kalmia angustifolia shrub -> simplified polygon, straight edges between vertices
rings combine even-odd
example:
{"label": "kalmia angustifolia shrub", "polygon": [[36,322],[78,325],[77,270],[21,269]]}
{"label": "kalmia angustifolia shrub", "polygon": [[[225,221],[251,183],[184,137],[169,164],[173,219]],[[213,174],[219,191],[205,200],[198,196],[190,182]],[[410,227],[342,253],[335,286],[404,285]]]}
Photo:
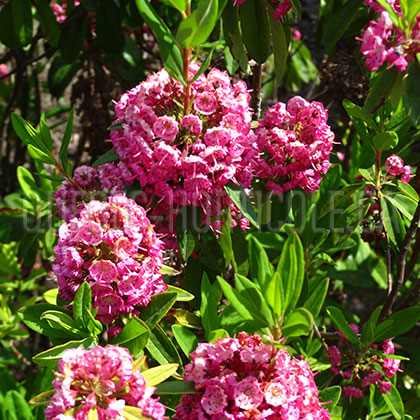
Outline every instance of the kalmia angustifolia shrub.
{"label": "kalmia angustifolia shrub", "polygon": [[[377,353],[388,354],[394,354],[394,346],[391,339],[386,340],[380,343],[372,343],[366,351],[357,351],[354,345],[348,341],[339,330],[340,339],[338,346],[329,346],[328,355],[331,362],[331,372],[335,375],[341,376],[343,381],[343,395],[350,399],[363,397],[363,390],[367,389],[371,386],[379,386],[380,393],[385,393],[389,391],[391,387],[391,382],[387,379],[391,379],[399,369],[400,364],[400,360],[388,358]],[[359,328],[354,323],[349,326],[358,334]]]}
{"label": "kalmia angustifolia shrub", "polygon": [[262,180],[266,180],[266,190],[272,190],[276,193],[282,193],[300,187],[305,191],[311,193],[318,189],[322,176],[327,173],[330,166],[329,158],[333,145],[334,135],[327,123],[328,115],[321,103],[315,101],[309,102],[297,95],[288,101],[287,105],[279,103],[267,109],[263,119],[259,121],[259,126],[255,131],[256,140],[260,153],[256,164],[255,175]]}
{"label": "kalmia angustifolia shrub", "polygon": [[186,365],[184,379],[195,382],[195,389],[201,394],[184,395],[181,404],[177,409],[175,419],[182,420],[209,419],[213,420],[230,419],[312,419],[325,420],[330,418],[328,410],[324,409],[318,399],[318,390],[315,384],[313,375],[306,360],[294,358],[285,350],[263,343],[257,333],[253,336],[241,331],[237,338],[220,338],[214,344],[201,342],[191,356],[191,363]]}
{"label": "kalmia angustifolia shrub", "polygon": [[[366,57],[366,65],[370,70],[376,71],[386,60],[390,66],[395,66],[398,71],[405,71],[409,63],[414,60],[416,56],[420,51],[420,16],[417,16],[413,25],[407,32],[395,26],[392,21],[387,11],[374,0],[365,0],[366,4],[370,6],[380,13],[379,20],[371,20],[363,34],[361,50],[362,54]],[[401,9],[398,1],[387,1],[398,15],[402,16]]]}
{"label": "kalmia angustifolia shrub", "polygon": [[61,185],[54,193],[54,200],[60,214],[61,218],[68,222],[71,218],[76,217],[85,206],[83,205],[93,199],[104,201],[110,196],[121,193],[124,184],[119,168],[112,163],[107,163],[94,168],[89,166],[83,165],[75,169],[73,177],[65,180]]}
{"label": "kalmia angustifolia shrub", "polygon": [[[50,405],[45,409],[46,420],[84,420],[90,418],[96,418],[102,420],[124,419],[122,411],[127,406],[133,406],[141,409],[145,418],[160,420],[165,418],[165,407],[156,399],[152,398],[155,388],[146,386],[146,382],[139,369],[133,371],[133,359],[127,349],[116,346],[108,345],[104,347],[97,346],[89,350],[79,348],[66,350],[58,364],[58,372],[54,372],[56,377],[52,383],[55,390]],[[97,410],[97,417],[93,412]]]}
{"label": "kalmia angustifolia shrub", "polygon": [[[89,202],[77,217],[62,225],[59,230],[59,242],[54,248],[56,259],[53,269],[57,277],[60,297],[71,302],[79,286],[86,281],[92,286],[93,306],[98,309],[96,317],[100,321],[110,325],[122,314],[135,313],[137,306],[146,306],[154,294],[165,291],[167,287],[159,271],[162,266],[162,243],[157,237],[144,209],[132,200],[120,194],[108,198],[107,203],[94,200]],[[119,332],[119,326],[114,324],[110,333],[114,334]]]}

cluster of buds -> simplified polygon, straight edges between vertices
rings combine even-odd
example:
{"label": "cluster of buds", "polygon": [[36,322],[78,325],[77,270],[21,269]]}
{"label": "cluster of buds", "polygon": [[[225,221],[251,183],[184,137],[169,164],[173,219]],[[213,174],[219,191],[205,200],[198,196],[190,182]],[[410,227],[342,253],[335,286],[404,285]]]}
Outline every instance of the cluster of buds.
{"label": "cluster of buds", "polygon": [[[340,375],[346,383],[342,391],[344,396],[350,398],[363,398],[363,389],[379,385],[379,391],[386,394],[391,388],[391,383],[388,379],[392,378],[399,369],[400,363],[400,359],[394,359],[383,356],[387,354],[391,355],[394,354],[394,346],[391,339],[386,340],[378,344],[372,343],[367,351],[362,353],[356,350],[353,344],[349,342],[339,330],[340,341],[338,346],[329,346],[328,354],[331,364],[331,372],[335,375]],[[349,324],[355,333],[358,334],[359,330],[358,326],[354,324]]]}
{"label": "cluster of buds", "polygon": [[401,182],[406,184],[410,181],[411,175],[411,171],[412,169],[410,165],[404,165],[403,159],[397,155],[393,154],[386,159],[385,164],[386,171],[389,175],[394,176],[401,176]]}

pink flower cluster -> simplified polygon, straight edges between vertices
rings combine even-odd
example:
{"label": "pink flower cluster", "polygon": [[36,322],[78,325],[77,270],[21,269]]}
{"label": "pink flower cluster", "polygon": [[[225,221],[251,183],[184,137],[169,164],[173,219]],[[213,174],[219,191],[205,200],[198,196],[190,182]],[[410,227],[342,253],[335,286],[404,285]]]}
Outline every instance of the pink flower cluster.
{"label": "pink flower cluster", "polygon": [[[233,214],[238,215],[238,211],[224,190],[223,186],[232,181],[248,188],[252,178],[251,164],[258,152],[250,142],[251,114],[249,107],[250,96],[245,83],[241,80],[232,86],[228,74],[213,68],[206,77],[203,73],[191,84],[190,108],[184,113],[184,94],[182,84],[170,77],[164,69],[148,76],[147,80],[124,94],[116,106],[116,121],[122,122],[122,130],[111,130],[111,140],[125,168],[124,179],[127,183],[132,183],[135,177],[143,189],[143,193],[137,200],[147,207],[154,207],[149,215],[173,224],[179,206],[197,206],[203,209],[203,222],[210,224],[223,208],[230,206]],[[198,69],[198,65],[190,64],[191,80]]]}
{"label": "pink flower cluster", "polygon": [[[145,418],[160,420],[165,418],[165,407],[156,399],[151,398],[156,387],[146,387],[146,382],[140,370],[133,371],[133,358],[126,349],[116,346],[108,345],[104,347],[97,346],[89,350],[79,348],[66,350],[58,364],[58,372],[54,372],[56,377],[52,383],[55,390],[50,405],[45,409],[46,420],[84,420],[88,418],[95,418],[103,420],[123,419],[123,411],[126,405],[136,407],[141,409]],[[88,414],[95,410],[97,411],[97,416]]]}
{"label": "pink flower cluster", "polygon": [[[386,60],[390,66],[395,66],[398,71],[404,71],[408,65],[416,56],[420,51],[420,14],[416,19],[411,30],[409,35],[399,28],[394,25],[388,13],[379,5],[374,1],[367,3],[376,9],[380,14],[379,20],[371,20],[363,35],[361,50],[362,54],[366,57],[366,65],[370,70],[376,71]],[[402,14],[397,1],[388,1],[398,14]]]}
{"label": "pink flower cluster", "polygon": [[123,195],[116,195],[108,198],[107,203],[93,200],[88,203],[77,217],[62,225],[59,230],[59,240],[55,248],[56,262],[53,266],[53,270],[57,276],[60,297],[71,302],[79,286],[86,281],[91,285],[92,293],[94,299],[93,306],[99,309],[95,318],[107,324],[113,323],[119,315],[134,312],[137,306],[146,306],[154,294],[165,291],[167,287],[159,271],[162,265],[162,243],[157,237],[143,208],[136,204],[134,200],[128,198]]}
{"label": "pink flower cluster", "polygon": [[68,222],[72,218],[77,216],[84,207],[84,203],[94,199],[104,201],[107,197],[121,193],[124,184],[120,170],[112,163],[107,163],[96,168],[84,165],[75,169],[73,178],[65,180],[61,185],[54,193],[54,200],[60,214],[61,218]]}
{"label": "pink flower cluster", "polygon": [[[353,345],[347,341],[343,334],[339,331],[340,338],[339,347],[335,346],[329,346],[328,354],[331,364],[331,372],[335,375],[339,375],[345,380],[345,384],[349,383],[355,385],[360,383],[361,388],[354,386],[343,386],[342,394],[350,399],[363,397],[363,388],[367,388],[379,385],[379,391],[386,394],[391,388],[391,383],[385,378],[392,378],[399,369],[400,364],[400,360],[383,357],[373,352],[365,354],[361,354],[355,350]],[[373,343],[370,347],[375,351],[379,351],[384,354],[394,354],[394,346],[391,339],[388,339],[379,344]],[[357,324],[349,324],[357,335],[359,331]],[[378,365],[382,368],[383,373],[377,369]]]}
{"label": "pink flower cluster", "polygon": [[[60,4],[56,2],[51,5],[51,8],[55,16],[58,23],[61,23],[65,21],[67,17],[67,1],[69,0],[62,0],[60,6]],[[76,7],[80,5],[80,1],[78,0],[74,0],[74,7]]]}
{"label": "pink flower cluster", "polygon": [[306,361],[291,357],[287,351],[263,343],[258,335],[251,336],[243,332],[236,338],[224,338],[217,340],[215,344],[201,343],[191,355],[192,362],[186,366],[184,380],[195,381],[195,388],[200,394],[184,395],[174,418],[180,420],[259,419],[263,420],[288,419],[321,419],[325,420],[330,418],[328,410],[323,409],[318,399],[318,392],[313,375]]}
{"label": "pink flower cluster", "polygon": [[260,154],[256,164],[255,175],[261,179],[267,180],[266,188],[280,194],[284,192],[299,187],[310,193],[318,189],[323,174],[327,172],[330,166],[329,158],[333,145],[334,135],[327,123],[328,115],[321,103],[315,101],[309,102],[297,95],[287,102],[287,106],[282,103],[278,103],[268,109],[255,132],[256,140]]}
{"label": "pink flower cluster", "polygon": [[[270,0],[271,4],[275,5],[276,8],[273,14],[274,21],[279,19],[283,16],[287,14],[292,7],[292,3],[288,0]],[[244,0],[233,0],[233,3],[236,7],[236,5],[240,5],[246,1]],[[268,5],[267,7],[266,5],[267,9],[268,11]]]}
{"label": "pink flower cluster", "polygon": [[404,165],[403,159],[394,154],[386,158],[385,165],[386,171],[392,176],[401,176],[401,182],[406,184],[410,181],[411,175],[411,169],[412,169],[410,165]]}

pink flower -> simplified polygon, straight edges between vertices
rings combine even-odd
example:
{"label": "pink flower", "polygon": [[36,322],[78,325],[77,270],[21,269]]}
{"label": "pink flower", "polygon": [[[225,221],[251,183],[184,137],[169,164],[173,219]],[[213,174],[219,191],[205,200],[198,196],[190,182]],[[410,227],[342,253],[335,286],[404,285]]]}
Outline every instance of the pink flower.
{"label": "pink flower", "polygon": [[397,371],[399,370],[399,365],[400,367],[401,360],[398,359],[394,359],[384,358],[383,363],[383,367],[385,374],[388,378],[392,378]]}
{"label": "pink flower", "polygon": [[283,16],[287,14],[292,7],[292,6],[291,2],[287,0],[282,0],[277,6],[273,14],[274,21],[279,19]]}
{"label": "pink flower", "polygon": [[404,164],[403,160],[398,156],[394,154],[388,157],[385,162],[386,171],[391,175],[393,176],[397,176],[401,174],[403,170]]}
{"label": "pink flower", "polygon": [[352,402],[352,398],[362,398],[363,396],[363,395],[362,391],[358,388],[351,386],[346,386],[348,387],[343,387],[342,390],[343,395],[349,398],[350,402]]}
{"label": "pink flower", "polygon": [[[105,347],[96,346],[89,350],[81,348],[66,350],[58,364],[59,372],[54,372],[56,376],[52,384],[55,390],[50,404],[45,411],[46,420],[61,419],[86,419],[90,408],[97,410],[98,419],[114,419],[123,417],[122,411],[127,404],[142,409],[145,416],[157,420],[164,419],[165,408],[158,400],[151,397],[156,388],[152,387],[146,388],[146,383],[139,369],[133,372],[133,359],[126,349],[109,345]],[[71,415],[63,414],[70,411]]]}
{"label": "pink flower", "polygon": [[204,115],[210,115],[214,113],[216,111],[217,107],[217,101],[215,97],[210,92],[204,91],[204,92],[197,95],[194,100],[194,108],[199,112]]}
{"label": "pink flower", "polygon": [[328,356],[333,366],[338,366],[340,363],[341,358],[341,354],[337,346],[329,346],[328,351]]}
{"label": "pink flower", "polygon": [[175,420],[194,419],[244,419],[248,418],[273,419],[330,419],[328,411],[323,409],[318,399],[318,392],[311,370],[305,360],[291,357],[286,350],[278,349],[263,343],[258,335],[251,336],[241,331],[237,338],[222,338],[213,343],[200,343],[191,355],[191,363],[185,366],[184,380],[194,380],[196,392],[205,392],[194,395],[184,395],[175,415]]}
{"label": "pink flower", "polygon": [[[9,73],[9,71],[6,65],[7,64],[0,64],[0,78],[5,75]],[[7,78],[9,77],[4,77],[6,78],[0,79],[0,83],[1,82],[7,83],[9,79]]]}
{"label": "pink flower", "polygon": [[390,391],[391,387],[391,382],[385,381],[380,381],[380,392],[384,394]]}
{"label": "pink flower", "polygon": [[186,127],[188,127],[192,134],[193,134],[198,137],[200,134],[202,130],[202,122],[197,116],[190,114],[184,116],[181,122],[181,126]]}
{"label": "pink flower", "polygon": [[163,116],[158,118],[157,118],[153,125],[153,129],[154,133],[157,137],[161,138],[167,141],[171,141],[175,139],[175,138],[178,133],[178,124],[174,118],[167,116]]}
{"label": "pink flower", "polygon": [[363,379],[361,383],[362,387],[367,387],[371,385],[377,385],[382,377],[382,374],[378,371],[376,371],[368,375]]}
{"label": "pink flower", "polygon": [[411,178],[411,166],[407,165],[406,164],[403,168],[401,175],[401,182],[405,183],[405,184],[409,183],[409,182]]}
{"label": "pink flower", "polygon": [[95,308],[98,308],[97,318],[108,325],[114,323],[121,313],[130,313],[137,306],[146,306],[153,295],[164,291],[167,287],[159,273],[162,263],[162,242],[158,240],[143,208],[123,195],[109,196],[107,203],[93,200],[81,211],[79,215],[60,227],[58,244],[54,248],[56,259],[53,269],[57,276],[60,297],[71,301],[80,284],[86,281],[91,285]]}

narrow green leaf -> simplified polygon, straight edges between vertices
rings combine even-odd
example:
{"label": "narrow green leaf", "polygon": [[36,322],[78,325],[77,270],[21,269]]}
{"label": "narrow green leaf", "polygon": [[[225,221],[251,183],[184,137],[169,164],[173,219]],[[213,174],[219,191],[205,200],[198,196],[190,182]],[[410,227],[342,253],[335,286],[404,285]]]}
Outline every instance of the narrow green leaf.
{"label": "narrow green leaf", "polygon": [[41,366],[53,366],[61,359],[63,354],[67,349],[83,347],[88,349],[89,348],[96,343],[96,339],[92,337],[88,337],[82,340],[69,341],[62,345],[56,346],[40,353],[39,353],[31,359],[36,363]]}
{"label": "narrow green leaf", "polygon": [[243,187],[231,181],[223,187],[234,203],[245,217],[257,228],[259,228],[259,224],[257,218],[253,205],[250,199],[243,188]]}
{"label": "narrow green leaf", "polygon": [[214,28],[218,17],[218,0],[208,0],[200,2],[197,8],[192,12],[190,16],[183,20],[180,24],[176,35],[176,39],[182,48],[190,48],[195,47],[206,42]]}
{"label": "narrow green leaf", "polygon": [[420,96],[420,89],[418,81],[420,80],[420,65],[418,61],[414,60],[409,66],[407,70],[407,74],[403,82],[404,91],[403,96],[404,105],[409,114],[412,123],[415,127],[420,128],[420,105],[418,99]]}
{"label": "narrow green leaf", "polygon": [[366,110],[355,104],[349,100],[348,99],[344,99],[342,103],[347,113],[351,119],[355,118],[362,119],[371,129],[375,129],[376,128],[376,124],[373,118],[370,114],[366,112]]}
{"label": "narrow green leaf", "polygon": [[274,321],[272,313],[260,289],[251,281],[245,277],[239,274],[235,274],[235,283],[236,289],[239,293],[241,297],[245,297],[253,306],[252,310],[254,313],[260,311],[266,322],[270,326],[274,327]]}
{"label": "narrow green leaf", "polygon": [[108,130],[119,130],[123,129],[123,124],[125,124],[125,121],[118,121],[110,125],[107,129]]}
{"label": "narrow green leaf", "polygon": [[31,157],[42,162],[54,165],[56,163],[55,162],[54,158],[50,155],[44,152],[31,144],[29,144],[28,147],[28,152]]}
{"label": "narrow green leaf", "polygon": [[283,337],[297,337],[309,334],[312,328],[314,321],[312,314],[307,309],[303,308],[296,308],[288,315],[285,318],[281,328]]}
{"label": "narrow green leaf", "polygon": [[267,59],[270,53],[270,27],[264,0],[248,0],[242,4],[239,12],[242,31],[242,39],[251,58],[253,58],[258,63],[263,64]]}
{"label": "narrow green leaf", "polygon": [[168,337],[164,330],[158,325],[152,330],[146,348],[152,357],[161,365],[174,363],[179,366],[178,371],[182,376],[183,373],[183,366],[182,361],[178,352],[174,345]]}
{"label": "narrow green leaf", "polygon": [[150,417],[143,416],[143,410],[137,407],[127,406],[126,405],[122,412],[123,416],[126,420],[148,420]]}
{"label": "narrow green leaf", "polygon": [[53,147],[53,143],[52,138],[49,127],[47,125],[45,121],[45,114],[42,114],[40,121],[39,130],[39,137],[42,142],[44,147],[43,150],[48,151],[48,153],[52,153]]}
{"label": "narrow green leaf", "polygon": [[146,0],[134,0],[141,16],[155,34],[157,39],[160,54],[166,68],[179,80],[183,80],[183,64],[181,54],[177,42],[169,29]]}
{"label": "narrow green leaf", "polygon": [[91,312],[92,308],[92,295],[90,286],[88,282],[83,282],[79,287],[76,292],[73,304],[73,315],[75,322],[80,323],[86,329],[90,320],[87,315],[87,311]]}
{"label": "narrow green leaf", "polygon": [[379,151],[386,151],[395,148],[398,144],[399,139],[397,133],[393,131],[386,131],[388,132],[379,133],[374,136],[373,142],[376,150]]}
{"label": "narrow green leaf", "polygon": [[215,330],[214,330],[209,333],[207,338],[209,343],[215,344],[216,341],[221,338],[229,337],[229,335],[225,329],[220,328]]}
{"label": "narrow green leaf", "polygon": [[328,306],[326,309],[332,321],[336,325],[337,329],[341,331],[347,340],[355,344],[362,344],[356,334],[346,321],[343,314],[339,308],[332,306]]}
{"label": "narrow green leaf", "polygon": [[169,395],[176,394],[174,395],[185,394],[194,394],[198,392],[195,389],[195,383],[192,381],[170,381],[157,385],[155,393],[157,395]]}
{"label": "narrow green leaf", "polygon": [[38,406],[50,404],[53,394],[57,391],[54,389],[52,389],[41,393],[34,397],[29,401],[29,404],[34,406]]}
{"label": "narrow green leaf", "polygon": [[21,45],[24,46],[28,45],[31,42],[32,38],[33,23],[32,19],[31,2],[28,0],[14,0],[12,2],[13,27],[14,27],[16,37],[19,39]]}
{"label": "narrow green leaf", "polygon": [[137,317],[135,315],[123,328],[120,334],[116,336],[111,340],[111,344],[120,345],[129,349],[132,354],[137,355],[145,346],[148,340],[150,334],[150,330],[144,322]]}
{"label": "narrow green leaf", "polygon": [[319,401],[323,403],[328,403],[326,404],[322,404],[322,407],[327,409],[330,410],[336,406],[340,398],[341,394],[341,387],[339,386],[333,386],[324,389],[320,391],[318,397],[319,397]]}
{"label": "narrow green leaf", "polygon": [[60,311],[56,310],[48,310],[41,315],[40,320],[46,320],[51,327],[56,330],[62,331],[66,336],[78,338],[83,338],[89,335],[86,331],[80,330],[76,325],[75,321],[68,315]]}
{"label": "narrow green leaf", "polygon": [[115,149],[113,148],[112,148],[103,155],[98,158],[92,165],[93,167],[97,167],[106,163],[113,162],[119,159],[119,157]]}
{"label": "narrow green leaf", "polygon": [[202,324],[204,328],[206,335],[211,331],[220,327],[217,315],[218,304],[220,300],[221,296],[221,292],[216,282],[211,284],[206,273],[204,273],[202,278],[201,287],[201,304],[200,309],[202,320]]}
{"label": "narrow green leaf", "polygon": [[73,106],[70,113],[69,118],[67,122],[65,130],[59,152],[59,156],[60,160],[62,160],[67,151],[71,138],[73,126],[74,114],[74,110],[75,110],[74,106]]}
{"label": "narrow green leaf", "polygon": [[190,355],[196,348],[198,344],[198,339],[194,333],[188,328],[184,326],[180,325],[172,325],[172,330],[173,334],[181,349],[188,358]]}
{"label": "narrow green leaf", "polygon": [[391,388],[390,391],[382,395],[388,407],[396,419],[399,420],[403,419],[404,415],[404,405],[401,397],[397,389],[394,384],[391,384]]}
{"label": "narrow green leaf", "polygon": [[4,396],[0,408],[3,415],[2,418],[6,420],[18,420],[22,419],[27,420],[33,420],[34,418],[30,408],[24,397],[16,390],[9,390]]}
{"label": "narrow green leaf", "polygon": [[192,79],[191,83],[193,83],[197,80],[199,76],[205,72],[208,68],[211,62],[211,61],[215,47],[211,49],[206,58],[201,64],[199,69]]}
{"label": "narrow green leaf", "polygon": [[377,108],[384,104],[388,97],[397,78],[398,73],[395,67],[389,69],[380,73],[380,75],[376,78],[371,86],[370,90],[365,102],[364,108],[367,113],[371,113]]}
{"label": "narrow green leaf", "polygon": [[146,324],[151,330],[155,327],[158,323],[168,312],[170,310],[177,299],[178,295],[176,292],[165,292],[154,295],[151,300],[147,306],[141,309],[140,313],[140,317]]}
{"label": "narrow green leaf", "polygon": [[255,305],[243,296],[242,296],[236,291],[222,278],[218,276],[218,281],[221,288],[225,296],[235,309],[240,316],[246,321],[258,328],[265,327],[267,326],[267,321],[258,309],[256,313],[251,309],[255,309]]}
{"label": "narrow green leaf", "polygon": [[40,200],[39,194],[37,192],[39,188],[38,187],[31,173],[27,169],[20,165],[17,169],[17,176],[19,184],[22,189],[24,193],[28,198],[29,200],[37,202]]}
{"label": "narrow green leaf", "polygon": [[254,283],[259,284],[262,293],[266,296],[266,289],[274,273],[274,269],[262,244],[258,240],[255,236],[249,236],[248,245],[250,272],[250,276]]}
{"label": "narrow green leaf", "polygon": [[155,367],[142,371],[142,374],[147,383],[147,386],[155,386],[160,383],[164,381],[175,373],[178,367],[178,364],[165,364],[167,365],[162,365]]}
{"label": "narrow green leaf", "polygon": [[41,26],[45,39],[47,39],[50,45],[55,48],[58,46],[60,34],[60,30],[59,25],[49,4],[49,0],[35,0],[35,4],[39,17]]}
{"label": "narrow green leaf", "polygon": [[274,20],[273,13],[269,12],[270,21],[271,33],[273,49],[275,73],[276,82],[280,83],[283,77],[286,67],[289,47],[281,20]]}
{"label": "narrow green leaf", "polygon": [[168,285],[168,287],[167,292],[171,292],[177,293],[177,301],[182,301],[186,302],[190,301],[194,299],[194,295],[193,295],[187,291],[178,287],[172,286],[173,285]]}
{"label": "narrow green leaf", "polygon": [[272,309],[277,318],[280,318],[283,313],[284,303],[284,297],[283,284],[282,279],[280,274],[277,270],[272,277],[266,288],[264,295]]}
{"label": "narrow green leaf", "polygon": [[169,6],[173,7],[182,13],[185,13],[187,8],[187,0],[161,0],[161,3],[165,4]]}
{"label": "narrow green leaf", "polygon": [[309,310],[312,314],[315,319],[320,312],[325,301],[328,292],[329,284],[329,279],[323,279],[317,286],[313,292],[310,295],[303,305],[303,307]]}
{"label": "narrow green leaf", "polygon": [[420,307],[409,307],[393,314],[389,317],[377,325],[375,337],[374,341],[377,342],[383,341],[389,338],[395,337],[400,335],[413,328],[420,319]]}

